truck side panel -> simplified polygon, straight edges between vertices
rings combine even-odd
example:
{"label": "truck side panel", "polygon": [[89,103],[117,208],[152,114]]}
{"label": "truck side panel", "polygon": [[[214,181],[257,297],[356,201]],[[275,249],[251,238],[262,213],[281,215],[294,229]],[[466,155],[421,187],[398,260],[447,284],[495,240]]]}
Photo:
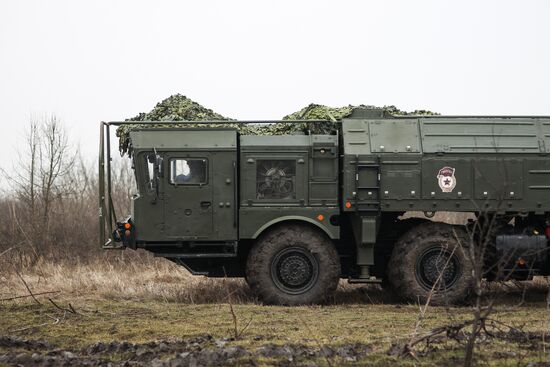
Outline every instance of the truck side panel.
{"label": "truck side panel", "polygon": [[[423,211],[528,211],[542,213],[550,211],[550,203],[547,199],[550,188],[550,161],[547,156],[547,135],[542,132],[550,126],[549,119],[531,118],[412,118],[380,120],[352,119],[343,121],[344,153],[343,195],[342,200],[343,210],[350,212],[366,212],[375,210],[395,212],[416,210]],[[346,209],[345,202],[349,202],[353,205]]]}
{"label": "truck side panel", "polygon": [[340,211],[338,204],[338,144],[336,136],[320,135],[296,135],[292,136],[240,136],[240,184],[239,235],[240,239],[254,239],[267,228],[283,221],[304,221],[320,228],[332,239],[338,239],[340,235],[338,223]]}

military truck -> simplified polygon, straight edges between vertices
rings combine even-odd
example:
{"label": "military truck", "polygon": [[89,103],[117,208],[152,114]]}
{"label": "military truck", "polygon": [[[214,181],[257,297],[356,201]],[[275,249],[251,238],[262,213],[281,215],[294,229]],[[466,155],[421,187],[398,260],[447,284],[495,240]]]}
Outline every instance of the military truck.
{"label": "military truck", "polygon": [[[159,128],[154,121],[130,131],[131,158],[137,185],[129,218],[118,218],[114,211],[111,183],[110,127],[133,123],[125,122],[101,123],[99,171],[100,242],[104,249],[143,249],[182,265],[193,274],[214,277],[244,277],[255,294],[266,303],[292,305],[323,302],[333,293],[342,278],[355,283],[382,283],[407,301],[425,301],[429,295],[433,303],[454,303],[464,301],[472,290],[474,254],[481,255],[486,279],[529,279],[536,275],[550,275],[548,240],[550,230],[550,117],[416,116],[387,116],[380,110],[355,110],[349,117],[339,121],[330,135],[303,134],[270,136],[240,134],[237,129],[224,127],[224,122],[208,121],[201,125]],[[472,219],[462,225],[439,223],[420,217],[403,219],[410,212],[424,213],[427,218],[438,212],[471,213]],[[262,120],[241,123],[267,123]],[[486,248],[474,252],[480,244]]]}

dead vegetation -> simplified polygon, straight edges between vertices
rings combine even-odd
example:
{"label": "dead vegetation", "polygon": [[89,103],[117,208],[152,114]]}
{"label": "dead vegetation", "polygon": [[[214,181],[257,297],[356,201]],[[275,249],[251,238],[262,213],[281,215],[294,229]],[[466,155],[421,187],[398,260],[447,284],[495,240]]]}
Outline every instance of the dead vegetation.
{"label": "dead vegetation", "polygon": [[[439,365],[462,364],[472,321],[470,307],[425,307],[421,313],[418,305],[402,305],[378,285],[360,286],[341,283],[335,296],[327,305],[306,307],[267,307],[256,302],[244,280],[216,279],[192,276],[176,264],[139,252],[104,252],[94,261],[67,260],[55,262],[40,259],[14,271],[7,253],[0,258],[0,299],[0,364],[26,364],[32,360],[38,365],[103,365],[108,363],[142,365],[326,365]],[[476,339],[476,361],[490,364],[543,366],[550,356],[548,352],[548,281],[542,277],[529,282],[483,283],[484,293],[492,297],[494,306],[490,315],[482,317],[484,331]],[[24,264],[29,264],[15,249],[8,252]]]}
{"label": "dead vegetation", "polygon": [[[48,296],[53,292],[58,292],[67,296],[122,300],[126,299],[197,304],[227,302],[228,292],[235,303],[252,302],[254,301],[244,281],[238,280],[220,280],[192,276],[182,267],[163,259],[154,258],[145,252],[128,253],[104,253],[97,261],[81,263],[76,262],[54,262],[47,260],[39,260],[29,267],[21,270],[23,278],[38,298]],[[23,299],[30,294],[24,284],[6,260],[0,261],[6,270],[0,273],[0,282],[5,285],[0,299]]]}
{"label": "dead vegetation", "polygon": [[[24,163],[5,173],[10,183],[0,201],[0,365],[106,365],[248,365],[446,365],[463,364],[468,344],[471,351],[471,360],[478,364],[543,366],[550,360],[548,340],[550,299],[549,281],[541,277],[529,282],[478,283],[476,290],[489,304],[463,307],[437,307],[399,304],[389,292],[376,285],[366,286],[350,285],[342,281],[333,299],[321,306],[287,308],[261,306],[252,295],[244,280],[207,278],[192,276],[180,266],[142,251],[102,252],[97,243],[97,183],[94,166],[83,161],[69,145],[58,120],[51,118],[29,126],[27,144],[20,153]],[[133,181],[128,164],[115,161],[114,190],[118,213],[128,213],[128,199]],[[450,223],[465,223],[470,216],[436,213],[434,220]],[[417,217],[423,213],[406,213]],[[473,261],[482,257],[474,254]]]}
{"label": "dead vegetation", "polygon": [[[167,302],[155,295],[134,299],[123,294],[106,299],[91,293],[78,295],[64,292],[50,296],[38,296],[40,305],[29,298],[0,302],[0,363],[16,364],[35,359],[42,365],[102,365],[106,364],[163,365],[283,365],[453,365],[462,363],[467,337],[467,327],[471,325],[471,310],[467,307],[434,307],[424,314],[421,327],[416,332],[413,357],[402,357],[402,346],[411,340],[413,328],[417,324],[418,306],[389,302],[386,293],[377,286],[361,287],[343,285],[330,305],[303,307],[275,307],[256,304],[253,299],[242,298],[231,305],[240,326],[252,321],[244,332],[235,337],[235,324],[225,298],[213,303],[198,303]],[[548,360],[548,331],[550,327],[545,300],[546,290],[538,278],[528,291],[529,297],[523,305],[517,306],[523,291],[511,285],[507,298],[499,300],[490,319],[486,320],[487,331],[477,339],[476,361],[499,365],[544,366],[543,362]],[[192,290],[207,291],[192,281],[182,285]],[[34,278],[23,275],[33,290],[39,289]],[[234,286],[228,281],[218,279],[210,282]],[[137,281],[140,275],[128,276],[128,284]],[[166,276],[160,285],[170,285],[172,280]],[[214,288],[208,295],[216,301]],[[236,287],[246,293],[246,285]],[[49,302],[48,297],[52,298],[56,305]]]}

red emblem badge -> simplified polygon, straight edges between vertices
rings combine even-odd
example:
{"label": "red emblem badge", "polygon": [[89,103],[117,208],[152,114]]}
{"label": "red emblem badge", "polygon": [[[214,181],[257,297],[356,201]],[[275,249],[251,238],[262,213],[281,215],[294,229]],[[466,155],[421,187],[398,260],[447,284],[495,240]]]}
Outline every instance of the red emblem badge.
{"label": "red emblem badge", "polygon": [[455,169],[447,166],[440,169],[437,176],[439,186],[443,192],[452,192],[456,185],[456,179],[454,175]]}

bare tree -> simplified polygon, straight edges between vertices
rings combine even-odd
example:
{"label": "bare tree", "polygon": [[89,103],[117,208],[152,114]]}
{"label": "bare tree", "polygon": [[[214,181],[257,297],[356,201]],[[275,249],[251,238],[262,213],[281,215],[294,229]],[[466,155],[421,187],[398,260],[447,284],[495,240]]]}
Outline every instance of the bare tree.
{"label": "bare tree", "polygon": [[468,259],[472,266],[473,284],[472,283],[474,298],[473,317],[471,325],[471,331],[467,337],[467,342],[465,352],[464,366],[467,367],[473,366],[474,361],[475,343],[480,333],[485,327],[485,321],[492,311],[493,303],[490,299],[484,306],[484,295],[483,280],[485,276],[486,261],[489,244],[494,240],[492,233],[494,232],[497,226],[497,217],[495,214],[491,215],[488,213],[480,213],[477,220],[473,222],[473,226],[466,226],[468,235],[466,239],[467,243],[461,243],[465,248]]}
{"label": "bare tree", "polygon": [[[55,212],[55,203],[60,201],[68,194],[67,180],[74,166],[77,150],[69,142],[65,127],[55,115],[38,119],[32,119],[25,134],[25,144],[17,152],[18,161],[14,163],[11,170],[1,170],[10,187],[8,194],[11,220],[15,225],[18,236],[24,239],[27,244],[31,246],[36,257],[43,251],[45,244],[51,241],[51,219]],[[17,241],[15,234],[11,239]]]}
{"label": "bare tree", "polygon": [[57,117],[52,116],[41,123],[40,160],[40,169],[39,176],[41,192],[42,210],[42,227],[47,236],[49,232],[50,210],[55,196],[61,196],[66,193],[63,180],[70,172],[75,162],[76,154],[74,150],[69,144],[67,135],[64,127]]}

